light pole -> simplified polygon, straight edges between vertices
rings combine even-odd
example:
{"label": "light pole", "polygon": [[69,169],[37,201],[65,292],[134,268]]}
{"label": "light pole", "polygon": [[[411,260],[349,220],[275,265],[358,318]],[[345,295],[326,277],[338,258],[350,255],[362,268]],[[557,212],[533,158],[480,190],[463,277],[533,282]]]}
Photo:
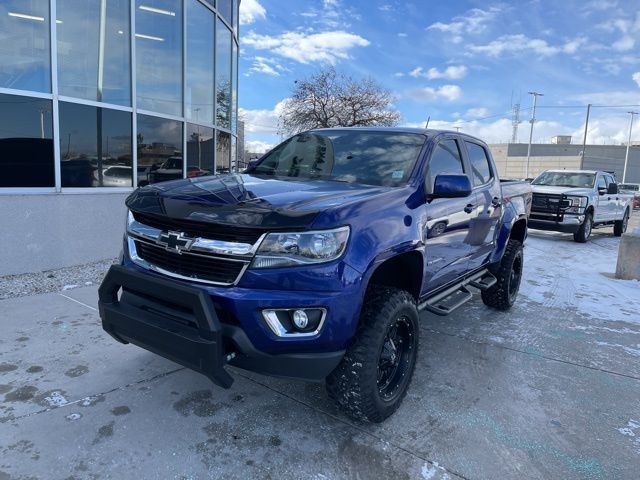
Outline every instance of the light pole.
{"label": "light pole", "polygon": [[588,104],[587,109],[584,134],[583,141],[581,156],[580,169],[584,169],[584,162],[586,146],[587,138],[588,128],[590,113],[591,108],[592,104]]}
{"label": "light pole", "polygon": [[533,91],[527,93],[533,96],[532,114],[530,122],[531,125],[530,129],[530,133],[527,153],[526,174],[526,178],[530,178],[529,177],[530,157],[531,151],[533,131],[534,127],[536,110],[537,102],[537,96],[543,96],[543,94],[538,92]]}
{"label": "light pole", "polygon": [[630,111],[629,113],[631,117],[630,119],[630,123],[628,140],[625,157],[624,167],[623,174],[622,183],[625,183],[628,164],[629,153],[631,142],[632,130],[633,126],[634,116],[639,114],[638,112]]}

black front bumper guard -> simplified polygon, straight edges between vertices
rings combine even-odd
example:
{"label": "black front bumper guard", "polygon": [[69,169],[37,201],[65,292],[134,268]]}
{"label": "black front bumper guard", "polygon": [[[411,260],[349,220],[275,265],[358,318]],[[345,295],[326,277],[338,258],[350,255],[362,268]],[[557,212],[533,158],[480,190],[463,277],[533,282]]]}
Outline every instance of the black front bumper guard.
{"label": "black front bumper guard", "polygon": [[[234,354],[226,354],[222,334],[222,326],[210,297],[205,291],[172,281],[141,273],[115,264],[109,270],[99,289],[99,311],[104,330],[121,343],[131,343],[205,375],[215,384],[228,389],[233,384],[233,377],[223,368]],[[144,302],[122,301],[126,295],[136,298],[149,298],[155,300],[151,304],[153,308],[146,307]],[[194,328],[185,323],[184,318],[188,318],[196,324]],[[119,299],[118,293],[122,288],[122,293]]]}

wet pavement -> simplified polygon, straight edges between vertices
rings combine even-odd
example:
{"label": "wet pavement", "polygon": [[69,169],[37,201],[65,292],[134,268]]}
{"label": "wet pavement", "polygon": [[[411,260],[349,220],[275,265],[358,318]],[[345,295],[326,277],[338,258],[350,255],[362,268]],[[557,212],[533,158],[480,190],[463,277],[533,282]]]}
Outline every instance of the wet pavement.
{"label": "wet pavement", "polygon": [[576,244],[567,235],[532,231],[525,250],[525,274],[518,304],[508,313],[489,311],[477,298],[446,319],[422,313],[421,348],[414,381],[400,410],[382,425],[356,424],[337,411],[328,399],[322,385],[266,377],[231,368],[236,381],[230,391],[213,387],[204,377],[136,347],[117,343],[101,330],[96,308],[96,286],[0,301],[0,479],[207,478],[419,478],[487,478],[637,479],[640,471],[640,282],[614,280],[618,240],[603,228],[586,244]]}

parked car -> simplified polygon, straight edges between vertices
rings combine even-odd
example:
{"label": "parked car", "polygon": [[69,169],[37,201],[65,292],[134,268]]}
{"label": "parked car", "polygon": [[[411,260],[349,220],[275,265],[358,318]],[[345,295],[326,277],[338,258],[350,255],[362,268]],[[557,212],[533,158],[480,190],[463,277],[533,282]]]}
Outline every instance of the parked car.
{"label": "parked car", "polygon": [[[179,179],[183,178],[183,158],[178,156],[168,158],[159,168],[149,172],[149,183],[155,183]],[[189,165],[187,168],[187,178],[209,175],[209,171],[200,168],[196,166]]]}
{"label": "parked car", "polygon": [[533,198],[529,226],[534,229],[549,230],[561,232],[572,233],[575,241],[581,243],[588,242],[593,228],[613,226],[614,235],[621,236],[626,230],[631,211],[631,195],[620,193],[613,174],[601,171],[583,170],[547,170],[533,180]]}
{"label": "parked car", "polygon": [[102,185],[110,187],[132,187],[132,167],[128,166],[112,166],[104,169],[102,177]]}
{"label": "parked car", "polygon": [[640,209],[640,184],[636,183],[625,183],[623,184],[619,184],[619,192],[625,194],[632,195],[632,209]]}
{"label": "parked car", "polygon": [[315,380],[325,379],[329,395],[351,417],[379,423],[397,410],[407,391],[417,360],[420,333],[418,312],[422,310],[445,316],[473,298],[469,288],[479,289],[485,305],[507,311],[516,301],[523,271],[523,252],[532,187],[524,182],[500,182],[488,145],[475,137],[433,129],[379,129],[321,129],[295,135],[271,151],[244,173],[181,180],[139,189],[129,196],[127,228],[120,265],[111,267],[99,290],[99,304],[103,328],[122,344],[131,342],[202,373],[225,389],[233,383],[227,364],[269,375]]}

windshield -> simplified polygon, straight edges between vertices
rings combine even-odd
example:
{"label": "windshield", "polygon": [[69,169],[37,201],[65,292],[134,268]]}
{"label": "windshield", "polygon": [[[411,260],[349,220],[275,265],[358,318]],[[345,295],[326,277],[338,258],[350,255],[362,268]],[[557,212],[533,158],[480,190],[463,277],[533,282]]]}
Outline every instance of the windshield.
{"label": "windshield", "polygon": [[298,134],[278,146],[266,155],[259,164],[249,168],[246,172],[252,174],[278,177],[315,178],[372,185],[389,186],[399,186],[405,184],[409,177],[420,152],[426,140],[425,135],[409,133],[338,130],[335,131],[317,132]]}
{"label": "windshield", "polygon": [[578,188],[593,188],[595,179],[595,174],[589,173],[567,172],[544,172],[531,183],[535,185],[560,186]]}

